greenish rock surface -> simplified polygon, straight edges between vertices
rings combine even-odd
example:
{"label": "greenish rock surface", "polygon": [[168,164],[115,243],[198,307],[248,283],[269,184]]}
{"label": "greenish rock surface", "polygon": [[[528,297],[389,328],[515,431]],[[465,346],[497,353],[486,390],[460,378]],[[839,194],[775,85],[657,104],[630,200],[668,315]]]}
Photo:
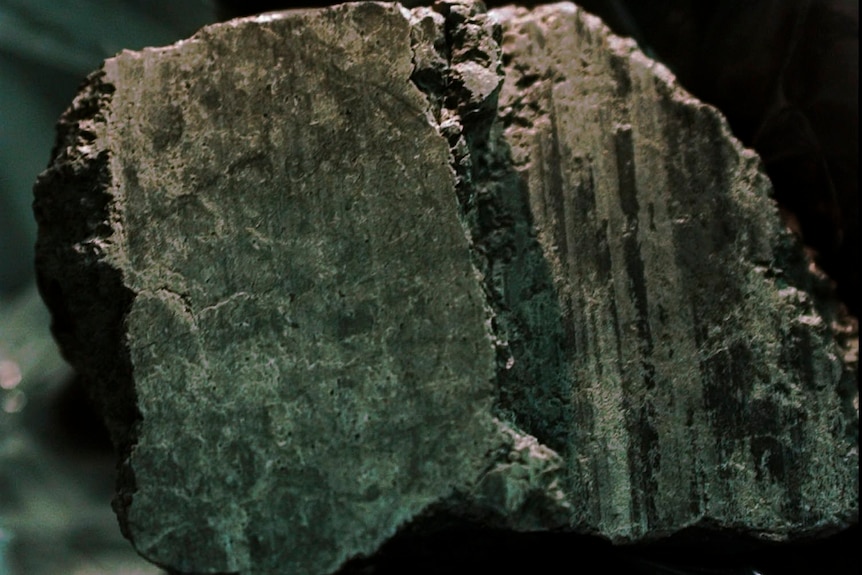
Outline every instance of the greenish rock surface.
{"label": "greenish rock surface", "polygon": [[738,146],[718,113],[681,93],[668,73],[571,4],[490,12],[466,1],[413,9],[371,2],[259,16],[213,26],[171,47],[121,53],[93,75],[62,119],[52,164],[35,186],[40,290],[53,312],[55,334],[71,364],[91,382],[121,456],[116,509],[124,533],[144,557],[177,573],[332,573],[353,557],[368,556],[408,525],[462,517],[499,529],[591,532],[621,543],[649,540],[693,527],[780,540],[837,529],[856,520],[858,472],[852,383],[812,296],[801,250],[781,227],[756,157]]}
{"label": "greenish rock surface", "polygon": [[[498,143],[478,150],[479,162],[486,168],[477,190],[490,198],[474,212],[476,242],[487,246],[486,283],[499,318],[497,337],[509,341],[514,367],[498,380],[503,416],[557,451],[567,463],[566,485],[575,511],[571,523],[619,541],[650,539],[689,527],[725,528],[777,540],[856,522],[858,510],[858,391],[830,337],[830,306],[815,302],[810,292],[814,284],[799,245],[780,221],[757,155],[741,147],[718,112],[681,91],[668,71],[639,52],[633,42],[613,36],[598,19],[569,4],[534,9],[504,9],[494,14],[503,24],[506,81],[490,138]],[[501,243],[491,220],[509,221],[509,241]]]}

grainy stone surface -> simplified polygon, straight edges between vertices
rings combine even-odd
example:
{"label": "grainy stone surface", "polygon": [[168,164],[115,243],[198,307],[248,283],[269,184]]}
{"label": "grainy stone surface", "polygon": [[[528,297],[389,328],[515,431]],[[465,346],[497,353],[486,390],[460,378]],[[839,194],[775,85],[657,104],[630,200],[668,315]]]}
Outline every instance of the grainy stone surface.
{"label": "grainy stone surface", "polygon": [[486,13],[477,5],[455,2],[407,11],[396,5],[366,3],[267,15],[214,26],[172,47],[119,54],[93,75],[62,120],[52,164],[36,184],[39,286],[54,315],[54,332],[68,358],[91,382],[121,453],[116,509],[124,532],[143,556],[175,572],[332,573],[352,557],[370,554],[405,525],[459,517],[510,530],[566,529],[625,542],[649,540],[694,526],[778,539],[837,529],[856,519],[858,475],[852,385],[811,296],[802,253],[780,226],[756,157],[739,147],[716,112],[681,93],[666,72],[570,4]]}
{"label": "grainy stone surface", "polygon": [[40,270],[43,291],[54,307],[57,336],[78,368],[99,381],[116,436],[125,451],[117,509],[125,532],[145,558],[181,572],[331,572],[352,555],[372,552],[403,522],[476,480],[507,440],[492,422],[494,354],[482,297],[458,218],[447,145],[426,118],[427,101],[411,81],[410,24],[398,7],[366,4],[252,19],[206,29],[193,39],[168,48],[118,55],[94,76],[65,119],[56,165],[40,180],[36,207],[42,228]]}

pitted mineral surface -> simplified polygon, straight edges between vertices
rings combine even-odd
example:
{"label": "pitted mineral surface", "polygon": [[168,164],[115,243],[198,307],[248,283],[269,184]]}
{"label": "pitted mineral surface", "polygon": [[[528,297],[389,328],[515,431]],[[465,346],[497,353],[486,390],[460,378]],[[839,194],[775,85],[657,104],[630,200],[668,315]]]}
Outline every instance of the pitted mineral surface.
{"label": "pitted mineral surface", "polygon": [[490,12],[471,2],[438,3],[433,10],[370,2],[263,15],[210,27],[176,46],[119,54],[93,75],[62,119],[54,159],[36,186],[39,286],[53,313],[55,335],[69,360],[88,379],[122,456],[115,505],[124,532],[143,556],[175,573],[332,573],[353,557],[370,555],[406,526],[444,516],[511,530],[570,530],[626,543],[652,539],[694,527],[779,540],[839,528],[856,519],[858,472],[851,376],[838,358],[818,302],[809,294],[802,251],[781,227],[756,157],[736,144],[719,114],[679,91],[668,73],[571,4]]}

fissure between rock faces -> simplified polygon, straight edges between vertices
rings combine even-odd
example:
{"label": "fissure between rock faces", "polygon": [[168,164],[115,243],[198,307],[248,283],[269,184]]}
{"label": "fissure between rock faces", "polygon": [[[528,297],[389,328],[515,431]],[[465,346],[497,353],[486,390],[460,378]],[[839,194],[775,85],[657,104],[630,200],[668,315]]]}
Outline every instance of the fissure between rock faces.
{"label": "fissure between rock faces", "polygon": [[551,270],[539,244],[533,224],[525,181],[517,169],[504,134],[505,122],[498,113],[498,99],[504,79],[501,25],[479,5],[471,2],[439,3],[435,8],[417,8],[410,12],[415,66],[412,79],[429,100],[429,115],[450,146],[450,163],[454,175],[459,215],[470,247],[472,259],[486,299],[491,334],[497,350],[497,416],[538,439],[543,444],[562,454],[568,445],[571,387],[567,353],[573,346],[559,318],[563,317],[554,289]]}

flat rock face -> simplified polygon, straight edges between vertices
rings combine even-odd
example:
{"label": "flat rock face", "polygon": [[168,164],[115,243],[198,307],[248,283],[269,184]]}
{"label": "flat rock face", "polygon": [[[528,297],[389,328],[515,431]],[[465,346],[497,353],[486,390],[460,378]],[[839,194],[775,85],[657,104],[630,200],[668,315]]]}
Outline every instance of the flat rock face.
{"label": "flat rock face", "polygon": [[[43,283],[59,282],[75,324],[58,332],[61,342],[73,338],[91,353],[75,362],[94,376],[115,354],[128,356],[135,411],[121,489],[119,512],[127,534],[144,557],[181,572],[331,572],[353,554],[373,552],[403,522],[480,476],[497,444],[490,411],[493,396],[494,352],[485,309],[457,212],[446,142],[426,119],[427,100],[411,82],[410,24],[396,6],[365,5],[247,20],[212,28],[175,47],[119,55],[94,77],[72,113],[91,114],[69,130],[57,165],[41,183]],[[103,174],[98,187],[69,193],[61,173],[71,163]],[[77,309],[109,304],[127,298],[120,328]],[[110,351],[86,342],[104,328],[120,332]],[[104,202],[91,224],[75,212],[78,201]],[[65,287],[68,282],[115,283],[100,294],[91,286]]]}
{"label": "flat rock face", "polygon": [[54,315],[54,332],[68,358],[90,380],[122,456],[115,507],[124,532],[143,556],[177,573],[332,573],[354,556],[368,555],[410,522],[460,517],[514,530],[569,529],[627,542],[661,537],[694,526],[779,539],[838,528],[856,519],[858,475],[852,385],[811,296],[802,253],[780,226],[756,157],[739,147],[716,112],[679,92],[669,74],[570,4],[488,13],[474,4],[454,2],[408,11],[396,5],[365,3],[267,15],[214,26],[172,47],[119,54],[92,77],[61,121],[54,159],[35,187],[40,288]]}

